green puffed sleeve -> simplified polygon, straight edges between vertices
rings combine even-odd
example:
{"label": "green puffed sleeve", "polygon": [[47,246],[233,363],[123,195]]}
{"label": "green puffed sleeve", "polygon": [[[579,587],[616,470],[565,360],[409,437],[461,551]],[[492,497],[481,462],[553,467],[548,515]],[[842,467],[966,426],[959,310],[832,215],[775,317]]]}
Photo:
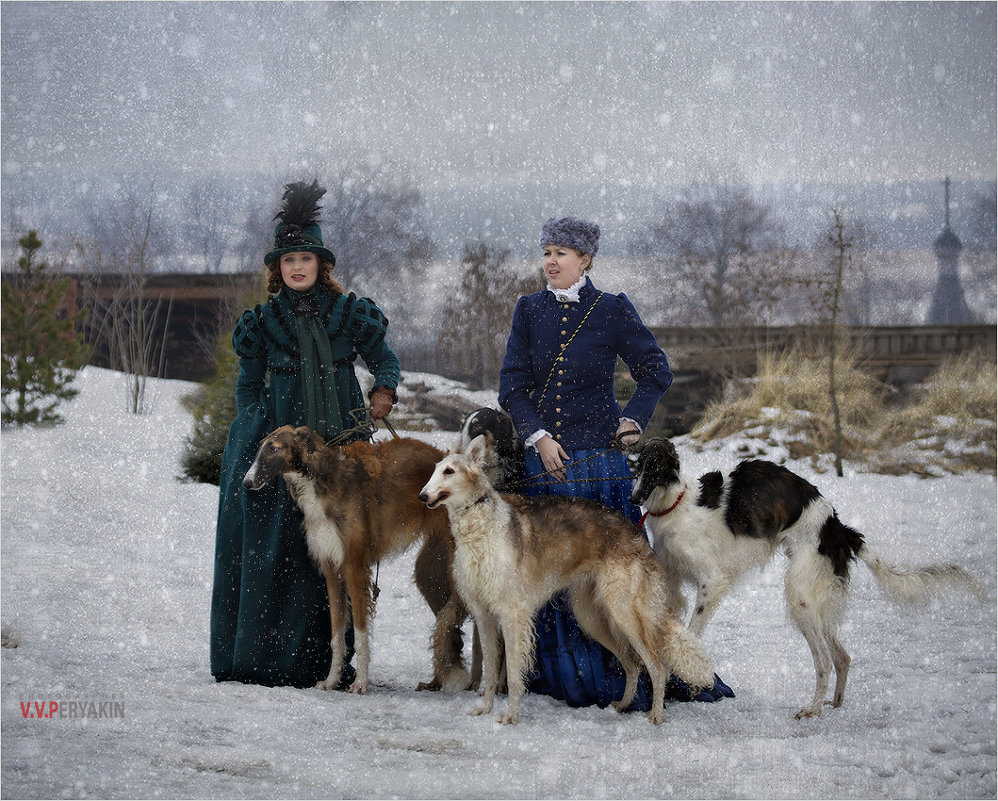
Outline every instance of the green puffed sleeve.
{"label": "green puffed sleeve", "polygon": [[236,385],[236,403],[238,412],[259,402],[261,391],[264,387],[267,367],[266,348],[256,310],[246,310],[240,317],[233,332],[232,342],[234,351],[239,360],[239,374]]}
{"label": "green puffed sleeve", "polygon": [[388,319],[372,299],[362,297],[356,299],[351,308],[348,329],[355,348],[374,377],[374,387],[386,387],[394,392],[400,380],[400,364],[398,358],[387,344],[386,339]]}

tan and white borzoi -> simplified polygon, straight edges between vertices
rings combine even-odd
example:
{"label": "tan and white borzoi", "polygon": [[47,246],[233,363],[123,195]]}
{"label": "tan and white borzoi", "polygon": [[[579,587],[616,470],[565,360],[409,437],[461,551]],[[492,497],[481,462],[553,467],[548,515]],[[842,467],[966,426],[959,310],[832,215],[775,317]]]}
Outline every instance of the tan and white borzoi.
{"label": "tan and white borzoi", "polygon": [[[811,648],[816,677],[812,703],[798,712],[796,718],[819,716],[826,703],[838,708],[842,703],[851,658],[838,640],[838,628],[846,607],[850,563],[858,557],[871,571],[879,584],[897,600],[916,603],[947,588],[965,588],[983,600],[986,591],[978,580],[958,565],[940,564],[916,568],[890,565],[867,546],[862,535],[840,521],[836,512],[813,485],[787,469],[767,461],[753,460],[740,463],[726,478],[718,470],[701,476],[697,484],[681,472],[679,458],[671,441],[653,438],[643,443],[635,458],[632,503],[646,507],[645,525],[668,578],[670,600],[680,611],[685,607],[680,587],[685,580],[696,585],[696,602],[688,627],[699,637],[725,594],[746,571],[764,566],[782,545],[789,561],[785,579],[786,610]],[[837,679],[832,702],[824,701],[833,666]]]}
{"label": "tan and white borzoi", "polygon": [[375,607],[371,569],[382,559],[402,551],[422,537],[428,552],[416,558],[415,582],[437,618],[433,638],[434,680],[420,687],[455,690],[467,688],[472,681],[461,659],[461,624],[468,613],[454,590],[448,562],[437,557],[448,550],[435,544],[451,539],[446,513],[427,509],[417,496],[444,452],[412,438],[396,438],[373,444],[365,441],[330,447],[308,427],[283,426],[264,438],[242,484],[249,489],[258,489],[281,474],[302,512],[309,551],[325,578],[330,605],[332,663],[328,677],[317,685],[328,690],[338,685],[345,652],[345,630],[348,605],[352,613],[357,658],[356,679],[348,690],[363,695],[368,688],[370,655],[369,630]]}
{"label": "tan and white borzoi", "polygon": [[482,644],[484,672],[484,698],[471,714],[488,714],[493,706],[497,682],[497,655],[500,629],[505,643],[509,706],[499,722],[516,724],[527,673],[533,662],[535,640],[534,619],[538,609],[558,591],[567,588],[581,628],[617,656],[627,673],[623,698],[613,706],[622,711],[633,701],[642,662],[650,674],[654,694],[649,719],[658,725],[664,718],[664,689],[670,670],[695,687],[712,687],[715,678],[711,664],[697,641],[668,608],[663,573],[647,542],[624,516],[593,501],[557,496],[522,497],[497,493],[482,469],[487,456],[484,437],[478,437],[465,452],[448,455],[438,465],[419,496],[431,508],[446,506],[455,542],[454,577],[458,590],[476,620]]}

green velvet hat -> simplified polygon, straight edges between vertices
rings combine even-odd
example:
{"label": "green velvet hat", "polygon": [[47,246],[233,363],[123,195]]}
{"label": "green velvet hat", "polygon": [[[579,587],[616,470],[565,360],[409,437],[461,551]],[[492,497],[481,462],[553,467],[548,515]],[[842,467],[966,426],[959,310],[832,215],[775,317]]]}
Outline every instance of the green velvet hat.
{"label": "green velvet hat", "polygon": [[264,262],[267,266],[286,253],[304,251],[314,253],[322,261],[335,266],[335,255],[324,246],[319,221],[319,201],[326,191],[315,179],[310,184],[300,182],[290,183],[285,186],[282,208],[273,218],[280,221],[275,228],[273,249],[264,256]]}

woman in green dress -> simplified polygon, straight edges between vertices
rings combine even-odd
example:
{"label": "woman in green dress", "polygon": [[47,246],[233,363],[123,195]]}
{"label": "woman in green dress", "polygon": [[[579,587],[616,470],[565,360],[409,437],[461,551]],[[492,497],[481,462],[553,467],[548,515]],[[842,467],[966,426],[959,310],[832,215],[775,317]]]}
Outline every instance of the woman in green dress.
{"label": "woman in green dress", "polygon": [[[255,492],[241,485],[262,438],[282,424],[307,425],[328,440],[353,427],[352,412],[366,405],[353,365],[359,355],[375,379],[368,399],[372,419],[379,419],[391,412],[400,375],[399,360],[386,343],[387,318],[372,300],[349,294],[331,276],[336,257],[322,243],[318,201],[326,191],[315,182],[287,184],[271,251],[263,258],[269,272],[268,301],[242,313],[233,333],[233,346],[240,364],[236,389],[237,415],[229,430],[221,471],[211,616],[210,668],[217,681],[231,680],[268,685],[314,686],[329,675],[331,658],[328,602],[324,580],[308,554],[300,511],[280,479]],[[353,677],[348,655],[341,672],[341,686],[348,686]]]}

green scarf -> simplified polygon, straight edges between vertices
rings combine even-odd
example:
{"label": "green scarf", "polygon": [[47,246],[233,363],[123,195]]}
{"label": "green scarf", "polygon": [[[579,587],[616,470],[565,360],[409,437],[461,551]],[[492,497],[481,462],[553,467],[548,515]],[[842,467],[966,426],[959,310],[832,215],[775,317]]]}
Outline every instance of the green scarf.
{"label": "green scarf", "polygon": [[291,302],[301,358],[301,373],[303,396],[307,425],[318,433],[326,441],[343,431],[339,408],[331,349],[329,338],[320,318],[315,288],[300,293],[285,286],[284,290]]}

